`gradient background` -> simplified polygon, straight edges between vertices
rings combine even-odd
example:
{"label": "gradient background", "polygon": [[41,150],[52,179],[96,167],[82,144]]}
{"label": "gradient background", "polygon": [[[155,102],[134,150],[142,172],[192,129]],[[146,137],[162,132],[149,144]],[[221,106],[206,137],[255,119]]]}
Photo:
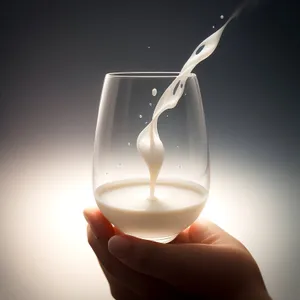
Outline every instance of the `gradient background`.
{"label": "gradient background", "polygon": [[[91,166],[94,134],[101,87],[105,73],[115,71],[178,71],[197,45],[213,31],[212,25],[221,26],[220,15],[229,16],[238,1],[204,0],[179,2],[149,1],[9,1],[0,4],[0,191],[0,300],[55,299],[111,299],[108,286],[86,241],[84,220],[81,214],[83,207],[94,205],[91,182]],[[269,290],[274,299],[297,300],[300,294],[300,233],[300,179],[300,174],[299,59],[300,48],[299,19],[296,1],[269,1],[244,13],[225,30],[221,43],[214,55],[196,68],[204,102],[211,148],[211,196],[204,213],[246,244],[259,264]]]}

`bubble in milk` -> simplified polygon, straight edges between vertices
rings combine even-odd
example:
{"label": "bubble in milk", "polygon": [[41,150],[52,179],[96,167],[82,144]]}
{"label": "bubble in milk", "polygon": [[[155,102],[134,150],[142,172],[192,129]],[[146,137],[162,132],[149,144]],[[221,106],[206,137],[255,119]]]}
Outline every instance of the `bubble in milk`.
{"label": "bubble in milk", "polygon": [[119,164],[116,166],[120,168],[122,165],[121,163],[117,163]]}
{"label": "bubble in milk", "polygon": [[180,169],[183,167],[180,165],[176,166]]}
{"label": "bubble in milk", "polygon": [[152,90],[152,95],[154,98],[157,94],[157,90],[158,89],[154,88]]}
{"label": "bubble in milk", "polygon": [[105,175],[108,175],[110,173],[106,172]]}
{"label": "bubble in milk", "polygon": [[221,14],[220,19],[224,19],[224,15],[222,15]]}
{"label": "bubble in milk", "polygon": [[143,116],[140,114],[139,117],[141,120]]}

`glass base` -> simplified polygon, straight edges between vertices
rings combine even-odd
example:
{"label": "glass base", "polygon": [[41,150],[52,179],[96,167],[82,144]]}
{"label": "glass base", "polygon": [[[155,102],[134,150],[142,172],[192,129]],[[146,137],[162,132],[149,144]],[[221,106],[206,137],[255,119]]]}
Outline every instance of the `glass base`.
{"label": "glass base", "polygon": [[146,240],[153,241],[159,243],[168,243],[174,240],[177,236],[178,235],[174,235],[165,237],[153,238],[144,238],[136,236],[139,238]]}

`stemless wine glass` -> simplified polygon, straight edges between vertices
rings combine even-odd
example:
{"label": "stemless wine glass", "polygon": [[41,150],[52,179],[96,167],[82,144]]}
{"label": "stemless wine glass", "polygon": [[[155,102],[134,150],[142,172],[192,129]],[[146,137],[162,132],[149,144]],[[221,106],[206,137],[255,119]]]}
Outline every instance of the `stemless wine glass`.
{"label": "stemless wine glass", "polygon": [[164,163],[159,174],[156,185],[157,201],[149,200],[149,171],[146,164],[138,152],[136,142],[139,134],[151,120],[156,104],[165,90],[179,74],[174,72],[132,72],[130,73],[110,73],[105,76],[100,103],[95,138],[93,172],[93,185],[95,198],[99,208],[107,219],[122,232],[141,238],[164,243],[171,241],[183,230],[189,226],[197,219],[205,204],[209,189],[209,154],[205,120],[200,91],[196,74],[190,74],[186,82],[184,93],[175,108],[166,111],[158,118],[158,130],[165,149]]}

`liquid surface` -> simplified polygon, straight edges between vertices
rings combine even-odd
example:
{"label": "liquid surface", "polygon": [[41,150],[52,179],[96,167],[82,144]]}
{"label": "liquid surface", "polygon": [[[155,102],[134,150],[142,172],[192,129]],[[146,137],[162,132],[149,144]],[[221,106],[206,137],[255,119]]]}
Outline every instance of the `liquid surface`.
{"label": "liquid surface", "polygon": [[152,117],[152,121],[147,125],[139,135],[137,139],[137,148],[147,165],[149,170],[150,180],[150,195],[148,198],[151,200],[155,200],[155,187],[158,176],[164,160],[164,147],[159,135],[157,126],[158,118],[163,112],[176,106],[182,95],[185,87],[186,82],[192,71],[199,63],[207,58],[215,51],[224,30],[231,20],[238,16],[241,11],[247,3],[246,0],[234,13],[222,27],[206,39],[199,45],[197,47],[183,67],[180,73],[165,91],[159,100],[156,106]]}
{"label": "liquid surface", "polygon": [[173,239],[177,234],[186,228],[196,220],[203,208],[207,198],[208,192],[201,186],[192,182],[178,181],[158,181],[156,185],[156,201],[148,201],[147,198],[149,191],[149,181],[136,179],[109,183],[101,186],[96,189],[95,194],[96,201],[100,209],[109,221],[122,231],[127,234],[142,238],[166,242]]}

